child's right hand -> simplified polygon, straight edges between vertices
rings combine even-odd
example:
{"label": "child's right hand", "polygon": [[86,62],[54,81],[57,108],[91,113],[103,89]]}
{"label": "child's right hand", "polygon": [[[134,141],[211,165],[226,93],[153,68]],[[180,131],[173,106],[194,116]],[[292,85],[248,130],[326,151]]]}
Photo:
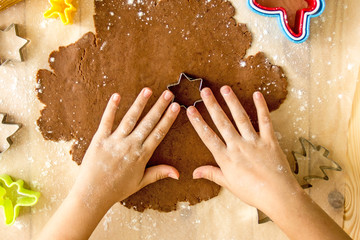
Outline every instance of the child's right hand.
{"label": "child's right hand", "polygon": [[236,96],[230,87],[225,86],[220,90],[230,110],[236,124],[237,129],[233,125],[221,108],[210,89],[206,88],[202,90],[201,95],[205,105],[208,110],[213,121],[224,139],[224,143],[207,124],[203,119],[195,107],[190,107],[187,112],[189,119],[204,143],[210,150],[219,166],[220,167],[207,166],[203,166],[196,169],[193,174],[194,179],[204,178],[214,182],[228,189],[245,202],[260,209],[266,213],[271,212],[272,208],[280,202],[302,190],[293,175],[285,155],[282,151],[274,134],[269,112],[264,98],[261,93],[257,92],[253,95],[258,114],[260,133],[256,133],[244,109]]}
{"label": "child's right hand", "polygon": [[[285,233],[290,239],[299,240],[305,239],[310,240],[324,239],[329,240],[347,240],[351,239],[305,192],[300,186],[293,175],[286,158],[280,147],[273,130],[269,112],[264,98],[260,92],[254,93],[254,100],[258,115],[260,134],[256,133],[246,113],[235,94],[229,86],[223,86],[221,92],[230,110],[237,127],[232,124],[216,100],[210,89],[206,88],[201,91],[201,95],[213,121],[225,141],[222,141],[203,119],[195,107],[188,108],[187,113],[192,124],[202,140],[212,153],[219,167],[207,166],[202,166],[194,170],[193,175],[194,179],[203,178],[213,181],[229,190],[246,203],[260,209],[272,219]],[[299,231],[301,225],[301,234]]]}

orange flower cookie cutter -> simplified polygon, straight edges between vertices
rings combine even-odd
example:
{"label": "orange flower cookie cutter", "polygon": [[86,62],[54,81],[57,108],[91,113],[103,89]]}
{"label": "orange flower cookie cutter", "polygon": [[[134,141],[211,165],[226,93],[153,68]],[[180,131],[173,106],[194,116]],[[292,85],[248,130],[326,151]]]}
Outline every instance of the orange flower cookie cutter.
{"label": "orange flower cookie cutter", "polygon": [[51,7],[44,13],[44,17],[47,18],[57,18],[59,17],[64,25],[72,24],[73,22],[73,14],[77,9],[73,6],[72,1],[73,0],[49,0]]}

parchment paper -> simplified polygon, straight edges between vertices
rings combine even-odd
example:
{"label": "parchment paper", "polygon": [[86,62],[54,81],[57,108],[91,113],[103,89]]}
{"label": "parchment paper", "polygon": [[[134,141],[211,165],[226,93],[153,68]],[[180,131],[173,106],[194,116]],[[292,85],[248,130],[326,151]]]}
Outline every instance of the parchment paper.
{"label": "parchment paper", "polygon": [[[286,39],[280,31],[276,19],[259,16],[248,9],[245,0],[231,0],[237,10],[236,20],[247,24],[253,35],[254,40],[248,56],[262,50],[273,63],[283,67],[289,80],[289,96],[281,108],[272,114],[277,135],[284,150],[291,160],[291,150],[302,150],[297,138],[305,137],[328,148],[331,152],[330,157],[341,164],[346,155],[346,136],[359,63],[358,57],[360,30],[357,26],[360,18],[356,11],[360,4],[357,0],[344,0],[341,4],[336,1],[327,2],[327,8],[322,16],[312,20],[310,39],[302,44],[295,44]],[[31,40],[30,44],[24,49],[25,63],[11,63],[4,67],[0,67],[0,112],[9,113],[9,120],[22,123],[23,127],[13,138],[14,145],[0,157],[0,173],[6,173],[15,178],[22,178],[34,189],[42,193],[39,203],[33,208],[23,208],[14,226],[5,227],[0,216],[0,236],[5,239],[33,239],[64,199],[72,185],[80,168],[69,158],[70,143],[57,143],[45,141],[37,130],[35,121],[39,116],[39,112],[43,107],[36,98],[35,90],[36,84],[35,75],[38,68],[48,68],[47,58],[50,52],[79,39],[85,33],[93,30],[93,1],[80,1],[73,25],[64,27],[59,20],[45,20],[42,15],[49,5],[46,1],[28,0],[0,13],[0,28],[4,29],[13,22],[18,23],[20,35]],[[273,222],[258,225],[256,209],[248,206],[223,189],[218,197],[191,207],[184,203],[179,204],[179,210],[171,213],[161,213],[150,210],[140,213],[117,204],[106,215],[93,234],[92,239],[227,239],[287,239]],[[343,173],[329,172],[330,181],[316,181],[309,193],[341,226],[342,222],[343,209],[334,210],[327,201],[329,191],[337,190],[343,193],[344,183]]]}

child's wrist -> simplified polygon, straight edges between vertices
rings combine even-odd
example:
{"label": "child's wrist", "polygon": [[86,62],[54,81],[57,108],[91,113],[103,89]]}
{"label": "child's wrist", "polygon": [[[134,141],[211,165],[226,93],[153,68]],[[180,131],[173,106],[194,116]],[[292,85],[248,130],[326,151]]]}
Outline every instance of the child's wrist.
{"label": "child's wrist", "polygon": [[105,212],[103,213],[105,214],[116,202],[116,201],[108,199],[102,194],[98,192],[97,187],[90,184],[86,187],[80,184],[76,183],[75,184],[71,190],[68,197],[72,199],[73,201],[77,202],[83,206],[84,206],[91,209],[97,209],[97,211]]}
{"label": "child's wrist", "polygon": [[302,189],[300,185],[296,185],[289,191],[285,191],[282,193],[277,195],[270,204],[268,204],[269,208],[262,211],[265,213],[275,222],[281,221],[285,221],[290,216],[294,214],[299,210],[303,208],[304,204],[305,206],[309,200],[309,197],[306,192]]}

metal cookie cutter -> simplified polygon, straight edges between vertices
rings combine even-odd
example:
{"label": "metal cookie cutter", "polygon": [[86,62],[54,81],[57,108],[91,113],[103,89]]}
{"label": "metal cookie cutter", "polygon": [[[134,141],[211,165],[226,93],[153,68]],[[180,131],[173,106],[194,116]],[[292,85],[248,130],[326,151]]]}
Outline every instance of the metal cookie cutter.
{"label": "metal cookie cutter", "polygon": [[[293,151],[292,154],[296,162],[296,167],[295,172],[297,175],[301,171],[301,167],[300,164],[301,158],[309,158],[310,156],[310,149],[312,149],[316,151],[321,153],[322,150],[323,152],[322,156],[323,160],[323,161],[317,159],[318,167],[321,171],[323,175],[311,174],[307,175],[303,177],[303,180],[307,183],[301,186],[305,189],[313,186],[307,181],[314,179],[329,180],[329,176],[327,174],[325,170],[339,171],[343,171],[340,165],[336,162],[328,157],[330,153],[330,151],[324,147],[320,145],[316,146],[308,140],[304,138],[301,137],[299,140],[301,144],[302,148],[302,152],[297,152]],[[308,148],[305,147],[308,146]]]}
{"label": "metal cookie cutter", "polygon": [[8,136],[7,135],[4,142],[3,139],[0,139],[0,154],[1,154],[7,150],[8,149],[9,149],[12,143],[11,139],[9,138],[13,135],[20,129],[22,125],[20,124],[8,123],[6,122],[6,118],[7,114],[1,113],[0,114],[0,133],[4,131],[5,127],[9,133]]}
{"label": "metal cookie cutter", "polygon": [[[29,40],[22,38],[18,35],[18,31],[17,26],[16,24],[12,24],[4,30],[0,30],[0,66],[2,66],[9,62],[9,61],[13,61],[13,60],[22,62],[23,60],[22,49],[28,44]],[[9,34],[12,36],[11,37],[19,39],[21,41],[21,45],[18,50],[18,54],[17,58],[13,59],[9,59],[3,56],[1,56],[2,53],[8,51],[8,49],[3,49],[3,45],[5,44],[1,43],[6,40],[4,39],[8,39],[8,36],[5,35]]]}
{"label": "metal cookie cutter", "polygon": [[[177,82],[176,83],[170,84],[167,87],[167,89],[171,91],[175,94],[175,98],[172,100],[180,104],[180,106],[185,108],[185,109],[191,106],[195,106],[197,103],[202,102],[202,100],[200,96],[200,92],[202,88],[203,80],[202,78],[198,78],[194,79],[189,77],[184,73],[181,73],[179,78]],[[199,95],[199,99],[195,99],[191,104],[187,104],[180,100],[179,101],[179,96],[176,96],[176,92],[175,90],[180,87],[183,82],[181,81],[187,81],[191,83],[193,85],[198,84]]]}
{"label": "metal cookie cutter", "polygon": [[[303,173],[300,175],[306,175],[302,178],[307,184],[301,184],[302,189],[306,189],[312,187],[308,180],[317,179],[328,181],[330,179],[325,170],[339,171],[343,171],[341,167],[338,163],[333,160],[329,158],[330,151],[323,146],[319,145],[315,145],[307,139],[300,137],[299,140],[301,145],[302,151],[300,152],[292,151],[292,154],[295,160],[296,164],[295,174]],[[321,154],[321,159],[315,159],[316,163],[316,167],[314,168],[319,168],[322,174],[318,175],[319,174],[306,174],[302,172],[307,170],[306,169],[305,165],[309,165],[310,155],[312,150],[317,152]],[[259,224],[271,221],[271,219],[262,212],[258,210],[258,222]],[[302,162],[302,164],[299,163]]]}
{"label": "metal cookie cutter", "polygon": [[272,17],[278,17],[278,21],[281,28],[286,37],[290,40],[296,43],[301,43],[307,40],[309,36],[310,32],[310,18],[317,17],[322,14],[325,8],[325,0],[305,0],[308,4],[308,8],[305,8],[298,11],[296,17],[296,21],[294,29],[290,28],[287,18],[287,14],[284,8],[280,7],[271,8],[260,5],[256,0],[248,0],[248,5],[254,12],[265,16]]}
{"label": "metal cookie cutter", "polygon": [[[41,193],[24,188],[24,181],[20,179],[14,182],[11,177],[5,174],[0,174],[0,206],[3,210],[5,219],[5,225],[13,225],[18,215],[19,215],[20,207],[31,206],[35,205],[37,203]],[[15,191],[16,188],[16,193]]]}

